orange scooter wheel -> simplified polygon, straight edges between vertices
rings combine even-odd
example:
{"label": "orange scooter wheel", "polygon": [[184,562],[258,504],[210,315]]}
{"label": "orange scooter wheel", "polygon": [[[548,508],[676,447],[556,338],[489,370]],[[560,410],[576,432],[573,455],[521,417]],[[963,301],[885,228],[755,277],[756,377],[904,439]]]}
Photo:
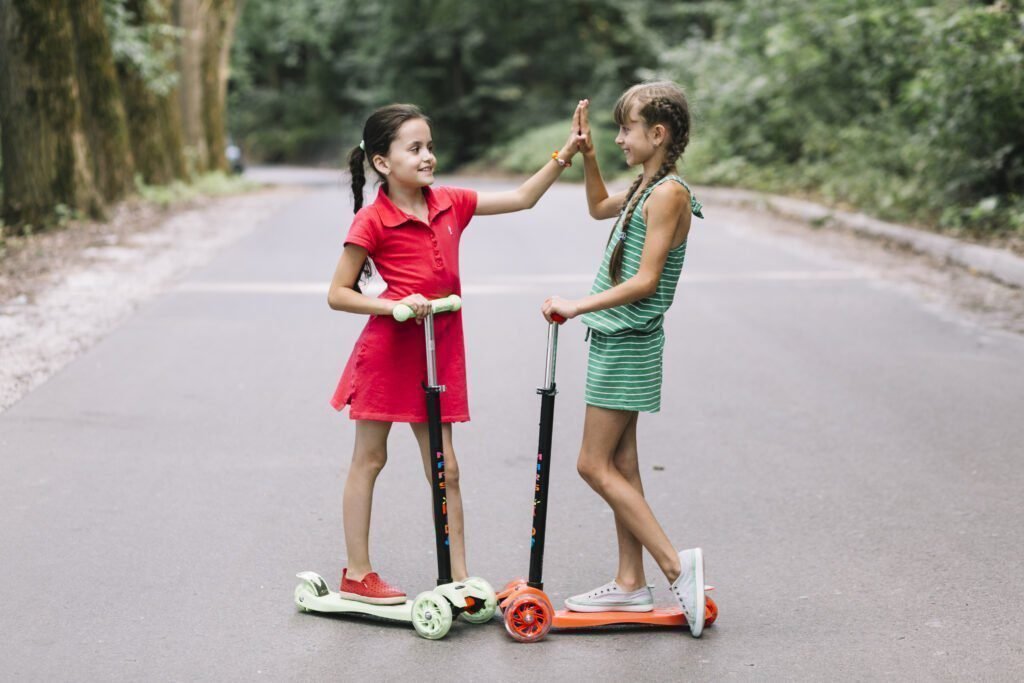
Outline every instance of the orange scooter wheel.
{"label": "orange scooter wheel", "polygon": [[535,642],[543,639],[551,627],[554,615],[554,610],[550,602],[543,596],[535,594],[524,594],[514,599],[504,611],[504,621],[507,632],[516,640],[520,642]]}
{"label": "orange scooter wheel", "polygon": [[713,624],[717,618],[718,614],[718,609],[717,605],[711,597],[706,597],[705,624],[705,628]]}

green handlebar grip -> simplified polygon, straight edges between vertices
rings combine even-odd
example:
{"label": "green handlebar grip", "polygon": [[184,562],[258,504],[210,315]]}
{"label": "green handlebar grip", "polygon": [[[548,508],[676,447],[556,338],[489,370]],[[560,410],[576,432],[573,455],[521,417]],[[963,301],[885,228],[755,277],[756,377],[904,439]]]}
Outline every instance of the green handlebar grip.
{"label": "green handlebar grip", "polygon": [[[430,301],[433,313],[436,314],[446,312],[452,312],[460,310],[462,305],[461,298],[457,295],[452,294],[450,296]],[[397,322],[404,322],[415,317],[412,308],[399,302],[392,311],[392,315]]]}

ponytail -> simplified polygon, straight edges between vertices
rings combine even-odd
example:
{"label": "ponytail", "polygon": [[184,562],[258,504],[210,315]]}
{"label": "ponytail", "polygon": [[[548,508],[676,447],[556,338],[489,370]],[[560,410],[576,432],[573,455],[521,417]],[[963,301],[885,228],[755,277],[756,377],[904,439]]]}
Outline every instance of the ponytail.
{"label": "ponytail", "polygon": [[613,228],[609,238],[609,243],[614,236],[616,227],[621,227],[621,234],[611,256],[609,264],[609,272],[613,286],[619,284],[625,237],[629,220],[631,220],[634,207],[633,200],[639,197],[638,191],[643,179],[642,172],[637,177],[628,191],[620,211],[620,219]]}
{"label": "ponytail", "polygon": [[354,210],[356,213],[362,208],[364,200],[363,191],[366,181],[364,166],[366,159],[366,153],[360,146],[356,146],[351,152],[348,160],[351,177],[351,182]]}
{"label": "ponytail", "polygon": [[[362,147],[356,146],[349,155],[349,166],[351,178],[354,212],[358,212],[362,208],[364,200],[363,190],[366,180],[364,169],[366,154]],[[373,273],[371,261],[367,256],[362,265],[360,274],[353,286],[354,291],[363,293],[359,285],[360,280],[369,280]]]}

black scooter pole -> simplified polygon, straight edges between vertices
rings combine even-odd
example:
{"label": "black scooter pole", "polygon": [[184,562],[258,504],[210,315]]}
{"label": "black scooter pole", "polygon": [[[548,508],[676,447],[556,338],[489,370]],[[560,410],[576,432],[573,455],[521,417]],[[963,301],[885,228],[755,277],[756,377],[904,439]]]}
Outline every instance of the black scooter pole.
{"label": "black scooter pole", "polygon": [[446,493],[444,454],[441,421],[440,395],[446,388],[437,382],[434,328],[434,315],[432,311],[423,320],[426,349],[427,371],[427,382],[424,386],[425,391],[431,461],[431,474],[433,506],[438,572],[437,586],[452,583]]}
{"label": "black scooter pole", "polygon": [[533,523],[531,543],[531,552],[528,585],[539,590],[543,590],[543,560],[546,530],[546,522],[553,427],[555,397],[557,393],[555,379],[555,364],[557,352],[558,325],[566,320],[556,315],[555,321],[549,324],[548,333],[544,385],[536,391],[541,397],[540,429],[535,482],[535,492],[533,504]]}

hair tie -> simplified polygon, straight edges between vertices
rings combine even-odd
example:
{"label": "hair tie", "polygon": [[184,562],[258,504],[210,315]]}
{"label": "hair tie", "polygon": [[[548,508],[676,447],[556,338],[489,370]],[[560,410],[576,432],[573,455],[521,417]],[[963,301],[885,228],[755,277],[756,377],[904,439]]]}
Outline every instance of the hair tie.
{"label": "hair tie", "polygon": [[362,151],[366,152],[365,143],[363,140],[360,140],[358,146]]}

